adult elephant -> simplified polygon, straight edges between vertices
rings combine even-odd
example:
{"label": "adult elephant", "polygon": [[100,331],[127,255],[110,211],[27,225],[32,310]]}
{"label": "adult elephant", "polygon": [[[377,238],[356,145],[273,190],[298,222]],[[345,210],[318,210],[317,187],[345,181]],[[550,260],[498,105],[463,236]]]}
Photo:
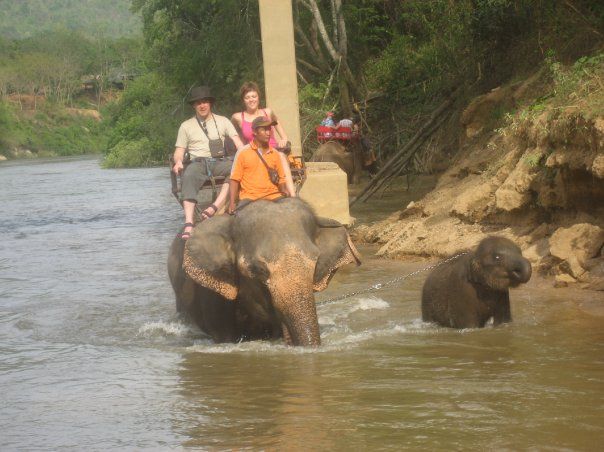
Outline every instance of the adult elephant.
{"label": "adult elephant", "polygon": [[347,263],[360,263],[359,256],[344,227],[333,221],[317,218],[305,202],[297,198],[288,198],[276,202],[260,200],[247,205],[232,216],[216,216],[197,225],[186,243],[177,237],[172,244],[168,265],[169,274],[176,296],[177,310],[190,314],[197,324],[217,342],[233,342],[241,340],[269,339],[282,337],[291,345],[320,345],[319,328],[313,292],[325,289],[338,268]]}
{"label": "adult elephant", "polygon": [[348,183],[359,183],[362,168],[362,158],[360,150],[357,143],[350,143],[350,151],[337,141],[329,141],[320,145],[315,152],[310,160],[314,162],[334,162],[348,175]]}

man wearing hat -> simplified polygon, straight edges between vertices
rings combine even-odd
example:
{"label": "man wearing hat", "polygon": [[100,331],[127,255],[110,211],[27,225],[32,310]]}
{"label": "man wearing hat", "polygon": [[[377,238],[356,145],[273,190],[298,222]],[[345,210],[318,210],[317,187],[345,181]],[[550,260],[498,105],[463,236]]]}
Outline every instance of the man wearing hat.
{"label": "man wearing hat", "polygon": [[[195,111],[195,116],[183,122],[179,129],[175,147],[173,172],[179,175],[183,170],[183,161],[186,150],[190,154],[191,162],[182,175],[182,184],[181,188],[185,218],[185,227],[181,237],[185,239],[189,238],[193,225],[194,214],[198,191],[209,178],[210,174],[214,176],[229,176],[231,170],[232,162],[223,150],[225,137],[231,137],[237,149],[241,149],[243,145],[234,127],[228,118],[211,113],[215,99],[212,95],[209,86],[200,86],[192,89],[188,101]],[[225,184],[214,204],[207,208],[201,215],[205,218],[212,217],[226,200],[228,185]]]}
{"label": "man wearing hat", "polygon": [[260,199],[274,200],[286,196],[285,175],[278,152],[269,145],[271,128],[276,123],[265,117],[256,117],[251,124],[254,139],[244,148],[236,154],[230,177],[230,201],[228,211],[231,215],[235,212],[237,199],[248,202]]}

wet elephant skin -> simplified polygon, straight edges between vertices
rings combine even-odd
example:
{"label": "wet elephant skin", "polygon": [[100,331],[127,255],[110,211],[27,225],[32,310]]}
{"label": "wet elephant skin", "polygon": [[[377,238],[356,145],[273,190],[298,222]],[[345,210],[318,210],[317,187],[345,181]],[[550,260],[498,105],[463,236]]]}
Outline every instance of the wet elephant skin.
{"label": "wet elephant skin", "polygon": [[189,314],[199,327],[216,341],[229,342],[241,340],[271,339],[284,337],[287,343],[295,345],[320,345],[320,339],[313,292],[325,289],[339,267],[348,263],[359,263],[358,254],[344,227],[318,219],[307,204],[299,199],[288,198],[277,202],[260,200],[248,205],[233,216],[216,216],[197,225],[188,241],[175,238],[169,255],[168,270],[175,293],[178,310]]}
{"label": "wet elephant skin", "polygon": [[445,327],[458,328],[482,328],[492,317],[495,325],[512,321],[508,288],[517,286],[528,281],[531,276],[531,266],[528,260],[523,257],[519,248],[511,241],[502,237],[491,236],[482,240],[476,250],[437,268],[426,279],[422,291],[422,320],[429,322],[433,322]]}

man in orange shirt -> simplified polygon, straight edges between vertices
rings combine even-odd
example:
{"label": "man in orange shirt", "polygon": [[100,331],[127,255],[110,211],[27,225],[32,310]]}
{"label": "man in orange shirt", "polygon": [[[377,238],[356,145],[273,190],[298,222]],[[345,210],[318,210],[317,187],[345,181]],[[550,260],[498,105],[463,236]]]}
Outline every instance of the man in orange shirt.
{"label": "man in orange shirt", "polygon": [[269,145],[271,127],[276,123],[264,117],[257,117],[252,123],[253,139],[248,146],[242,149],[236,154],[230,177],[230,201],[228,211],[231,215],[235,212],[237,199],[252,201],[260,199],[274,200],[285,196],[285,175],[277,151]]}

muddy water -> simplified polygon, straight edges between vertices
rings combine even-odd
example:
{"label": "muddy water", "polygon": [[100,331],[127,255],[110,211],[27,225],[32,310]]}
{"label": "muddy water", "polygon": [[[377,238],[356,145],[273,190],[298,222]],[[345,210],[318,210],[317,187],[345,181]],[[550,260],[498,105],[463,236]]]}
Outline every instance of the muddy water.
{"label": "muddy water", "polygon": [[360,268],[347,268],[337,274],[327,291],[317,295],[323,347],[313,350],[287,348],[279,343],[250,343],[217,346],[175,315],[173,298],[164,269],[168,244],[181,221],[177,203],[170,198],[166,169],[101,170],[94,158],[3,164],[0,169],[0,450],[212,450],[233,448],[303,450],[445,449],[600,450],[604,441],[604,301],[598,294],[567,290],[551,290],[537,279],[512,293],[513,323],[504,327],[457,331],[436,328],[420,322],[419,296],[425,272],[383,289],[337,302],[324,302],[334,297],[411,273],[427,264],[383,261],[371,257],[373,249],[363,247],[364,263]]}

